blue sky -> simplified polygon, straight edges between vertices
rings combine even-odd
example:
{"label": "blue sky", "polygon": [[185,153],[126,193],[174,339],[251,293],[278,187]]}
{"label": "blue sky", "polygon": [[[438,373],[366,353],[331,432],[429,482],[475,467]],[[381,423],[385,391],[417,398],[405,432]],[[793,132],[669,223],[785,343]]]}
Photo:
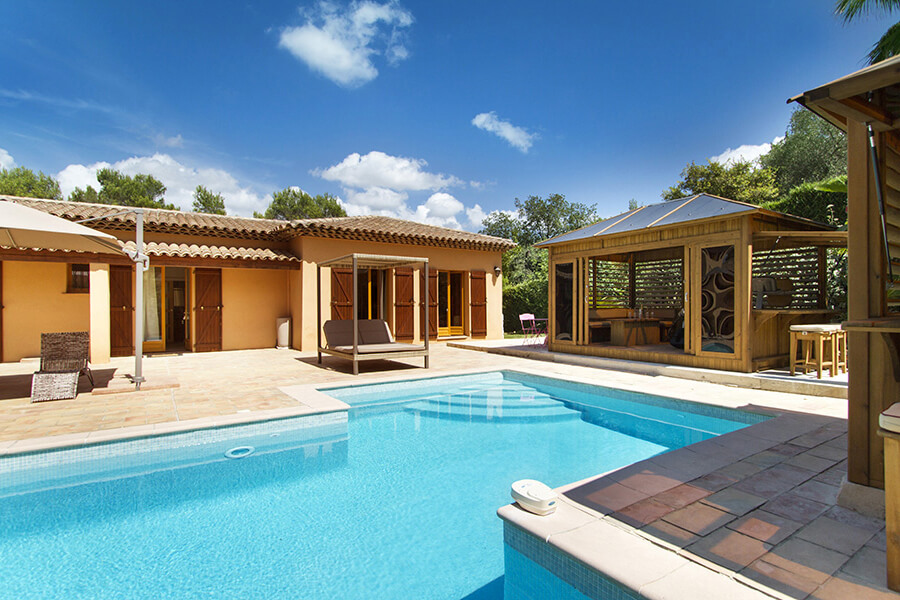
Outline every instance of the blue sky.
{"label": "blue sky", "polygon": [[601,216],[624,211],[631,197],[642,203],[656,202],[688,162],[741,154],[752,157],[784,132],[790,112],[786,98],[862,67],[868,49],[893,21],[877,15],[846,26],[832,14],[833,2],[817,0],[610,3],[593,0],[490,2],[467,1],[198,3],[158,0],[150,5],[127,2],[3,2],[0,14],[0,167],[24,166],[59,177],[64,192],[95,182],[95,170],[109,164],[126,173],[151,172],[168,186],[167,200],[190,209],[190,193],[198,183],[224,195],[230,214],[248,215],[266,207],[271,192],[289,186],[339,196],[350,214],[384,214],[477,231],[484,213],[513,209],[514,198],[562,192],[572,201],[596,205]]}

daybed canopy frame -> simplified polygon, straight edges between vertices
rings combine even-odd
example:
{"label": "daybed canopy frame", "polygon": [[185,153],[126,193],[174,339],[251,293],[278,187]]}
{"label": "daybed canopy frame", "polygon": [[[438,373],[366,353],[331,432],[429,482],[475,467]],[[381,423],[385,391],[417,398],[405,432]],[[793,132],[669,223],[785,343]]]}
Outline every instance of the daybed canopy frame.
{"label": "daybed canopy frame", "polygon": [[[348,359],[353,362],[353,374],[358,376],[358,362],[364,360],[388,359],[414,357],[424,357],[424,367],[429,368],[429,310],[424,311],[423,337],[424,345],[414,349],[401,349],[370,353],[361,353],[359,345],[358,292],[358,273],[360,269],[392,269],[422,265],[424,273],[424,297],[429,299],[429,258],[354,253],[318,263],[317,268],[317,341],[318,363],[321,364],[323,353]],[[322,297],[321,274],[323,267],[332,268],[352,268],[352,336],[353,340],[352,353],[323,346],[322,341],[323,324],[322,315]]]}

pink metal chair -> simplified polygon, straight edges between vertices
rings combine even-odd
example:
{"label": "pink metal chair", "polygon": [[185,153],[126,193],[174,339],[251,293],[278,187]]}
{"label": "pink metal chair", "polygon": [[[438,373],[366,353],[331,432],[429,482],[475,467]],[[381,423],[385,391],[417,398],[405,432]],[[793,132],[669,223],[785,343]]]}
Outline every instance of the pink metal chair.
{"label": "pink metal chair", "polygon": [[523,345],[544,345],[546,332],[545,329],[546,323],[546,319],[539,319],[535,318],[534,314],[529,313],[519,314],[520,323],[524,336]]}

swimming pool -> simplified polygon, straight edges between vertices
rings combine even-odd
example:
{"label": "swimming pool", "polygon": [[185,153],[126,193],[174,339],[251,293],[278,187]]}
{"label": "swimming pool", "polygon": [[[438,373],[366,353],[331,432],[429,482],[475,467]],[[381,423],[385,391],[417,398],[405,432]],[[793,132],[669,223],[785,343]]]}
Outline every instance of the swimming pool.
{"label": "swimming pool", "polygon": [[[764,416],[505,371],[324,390],[353,406],[349,412],[305,417],[0,459],[0,598],[445,598],[452,599],[503,598],[503,533],[495,509],[509,500],[509,483],[527,476],[558,486],[763,420]],[[246,458],[227,459],[224,453],[239,446],[255,448]]]}

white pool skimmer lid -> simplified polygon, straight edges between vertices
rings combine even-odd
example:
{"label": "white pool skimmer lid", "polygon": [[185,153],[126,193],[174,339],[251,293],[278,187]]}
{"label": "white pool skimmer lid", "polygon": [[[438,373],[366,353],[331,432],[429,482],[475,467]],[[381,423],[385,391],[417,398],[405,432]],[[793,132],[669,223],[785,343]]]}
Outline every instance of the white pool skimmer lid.
{"label": "white pool skimmer lid", "polygon": [[552,513],[556,510],[558,497],[557,493],[545,484],[535,480],[526,479],[514,482],[511,487],[511,494],[513,499],[524,509],[530,512],[540,515],[547,515]]}

